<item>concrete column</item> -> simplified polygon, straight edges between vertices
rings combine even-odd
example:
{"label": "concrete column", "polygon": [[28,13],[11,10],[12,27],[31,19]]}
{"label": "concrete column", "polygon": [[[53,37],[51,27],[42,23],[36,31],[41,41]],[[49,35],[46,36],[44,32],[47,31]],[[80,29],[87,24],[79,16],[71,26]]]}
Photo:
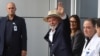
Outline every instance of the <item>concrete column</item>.
{"label": "concrete column", "polygon": [[75,0],[71,0],[71,15],[76,14],[76,6],[77,2],[76,4],[77,1]]}
{"label": "concrete column", "polygon": [[100,0],[98,0],[98,18],[100,18]]}
{"label": "concrete column", "polygon": [[50,6],[49,10],[51,10],[56,9],[57,5],[57,0],[49,0],[50,4],[49,4]]}

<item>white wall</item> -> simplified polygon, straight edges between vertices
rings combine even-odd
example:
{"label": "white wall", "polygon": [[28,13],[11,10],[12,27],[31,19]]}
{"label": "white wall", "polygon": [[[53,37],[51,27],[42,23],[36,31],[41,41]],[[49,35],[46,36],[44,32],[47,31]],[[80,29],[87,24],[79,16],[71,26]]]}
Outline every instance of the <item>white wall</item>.
{"label": "white wall", "polygon": [[28,47],[27,45],[28,49],[28,55],[26,56],[48,56],[48,45],[46,41],[43,39],[45,38],[43,38],[46,33],[48,29],[48,25],[41,19],[43,18],[26,18],[27,27],[28,31]]}
{"label": "white wall", "polygon": [[25,18],[27,27],[27,32],[28,38],[27,42],[28,40],[27,45],[27,50],[28,48],[27,52],[28,50],[27,56],[48,56],[48,43],[44,40],[44,36],[47,32],[49,27],[48,27],[47,23],[44,22],[42,17],[46,16],[48,11],[51,9],[55,9],[56,5],[56,2],[58,1],[54,0],[0,0],[0,17],[5,16],[7,15],[6,10],[6,5],[7,3],[12,1],[13,2],[16,4],[17,9],[16,13],[17,15],[22,17],[28,17],[26,18]]}
{"label": "white wall", "polygon": [[24,16],[42,16],[46,15],[48,10],[49,10],[49,0],[0,0],[0,16],[2,16],[6,15],[6,4],[11,1],[15,2],[17,7],[17,12],[16,10],[17,15]]}

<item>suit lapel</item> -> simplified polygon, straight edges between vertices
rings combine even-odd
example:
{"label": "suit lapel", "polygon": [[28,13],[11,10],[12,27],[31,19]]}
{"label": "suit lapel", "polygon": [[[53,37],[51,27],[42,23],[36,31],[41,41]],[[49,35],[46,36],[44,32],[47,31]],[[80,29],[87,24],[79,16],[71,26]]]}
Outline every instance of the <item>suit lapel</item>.
{"label": "suit lapel", "polygon": [[[60,24],[62,23],[59,23],[55,30],[55,32],[53,36],[53,42],[51,43],[54,43],[57,38],[58,35],[57,35],[59,32]],[[51,30],[50,28],[49,30],[44,38],[46,41],[50,42],[49,37],[49,33]]]}
{"label": "suit lapel", "polygon": [[49,30],[44,38],[44,39],[50,43],[51,43],[49,39],[49,33],[51,29],[49,29]]}
{"label": "suit lapel", "polygon": [[53,44],[55,42],[58,37],[59,30],[60,26],[61,23],[59,23],[55,30],[55,32],[53,36]]}

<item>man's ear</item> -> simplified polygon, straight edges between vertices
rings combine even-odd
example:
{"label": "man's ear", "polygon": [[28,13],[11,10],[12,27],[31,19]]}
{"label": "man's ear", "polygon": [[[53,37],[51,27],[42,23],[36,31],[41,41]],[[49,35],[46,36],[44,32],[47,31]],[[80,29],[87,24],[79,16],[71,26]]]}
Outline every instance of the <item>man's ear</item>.
{"label": "man's ear", "polygon": [[18,8],[15,8],[15,12],[17,9]]}

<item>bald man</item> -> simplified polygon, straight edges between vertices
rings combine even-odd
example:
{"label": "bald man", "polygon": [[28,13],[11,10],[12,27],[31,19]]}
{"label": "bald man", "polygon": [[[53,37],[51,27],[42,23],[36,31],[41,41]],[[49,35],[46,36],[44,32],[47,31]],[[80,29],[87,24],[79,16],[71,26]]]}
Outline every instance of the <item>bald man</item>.
{"label": "bald man", "polygon": [[16,11],[16,7],[15,3],[11,2],[9,2],[6,7],[7,11],[7,13],[8,13],[6,17],[2,17],[0,20],[0,56],[26,56],[27,46],[27,37],[26,26],[25,21],[22,17],[18,17],[15,13]]}

